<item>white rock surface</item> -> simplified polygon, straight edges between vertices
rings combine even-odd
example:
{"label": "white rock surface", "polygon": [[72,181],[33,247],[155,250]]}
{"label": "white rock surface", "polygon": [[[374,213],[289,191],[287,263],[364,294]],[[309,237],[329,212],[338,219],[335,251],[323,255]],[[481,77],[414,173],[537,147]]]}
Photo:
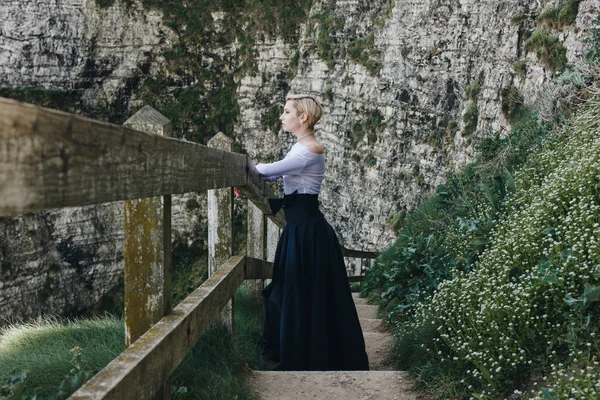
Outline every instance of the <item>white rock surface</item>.
{"label": "white rock surface", "polygon": [[[494,131],[506,132],[510,127],[501,110],[501,90],[512,84],[522,92],[526,101],[531,101],[552,75],[534,53],[524,54],[523,43],[536,28],[536,16],[546,8],[557,5],[559,0],[418,0],[396,1],[386,16],[387,0],[336,1],[333,10],[327,10],[328,0],[315,1],[306,24],[300,27],[300,41],[290,44],[281,38],[266,37],[255,44],[256,70],[234,78],[239,84],[237,94],[241,111],[233,135],[256,162],[274,161],[285,154],[293,142],[289,134],[264,128],[261,121],[272,104],[281,103],[288,92],[317,94],[323,101],[325,113],[317,134],[327,151],[327,171],[320,198],[324,212],[346,247],[361,250],[381,250],[390,244],[396,236],[386,222],[391,213],[414,207],[452,172],[472,159],[474,142]],[[109,8],[99,8],[94,0],[4,0],[0,4],[0,87],[36,87],[83,90],[82,102],[91,107],[114,104],[131,112],[142,106],[133,92],[141,69],[150,76],[164,70],[163,52],[179,39],[163,23],[159,10],[144,10],[139,1],[128,7],[118,0]],[[0,219],[0,314],[8,318],[28,318],[47,313],[73,314],[89,306],[118,282],[122,267],[122,223],[115,207],[103,206],[96,210],[58,211]],[[351,59],[337,59],[330,68],[315,49],[320,22],[315,16],[322,12],[332,13],[345,23],[333,39],[347,47],[353,38],[373,33],[382,68],[375,76]],[[569,63],[581,59],[585,51],[584,34],[600,7],[600,0],[582,0],[576,23],[556,33],[566,46]],[[202,239],[204,226],[204,195],[194,195],[201,206],[191,213],[184,211],[186,200],[174,208],[174,236],[189,243]],[[476,80],[482,85],[477,100],[479,118],[476,131],[472,138],[462,137],[463,115],[470,102],[465,91]],[[384,117],[384,125],[369,144],[368,134],[353,146],[351,130],[375,109]],[[235,59],[238,42],[224,48],[207,50],[222,61]],[[520,59],[528,65],[525,79],[514,74],[513,63]],[[444,136],[448,121],[459,123],[456,136]],[[297,72],[291,71],[290,63],[296,53],[300,54]],[[517,12],[526,16],[522,25],[510,22]],[[212,13],[219,31],[224,13]],[[207,56],[200,61],[208,66],[213,58]],[[224,65],[227,71],[235,71],[236,65]],[[373,18],[381,18],[384,24],[376,25]],[[437,144],[429,138],[444,138]],[[369,156],[373,165],[364,161]]]}

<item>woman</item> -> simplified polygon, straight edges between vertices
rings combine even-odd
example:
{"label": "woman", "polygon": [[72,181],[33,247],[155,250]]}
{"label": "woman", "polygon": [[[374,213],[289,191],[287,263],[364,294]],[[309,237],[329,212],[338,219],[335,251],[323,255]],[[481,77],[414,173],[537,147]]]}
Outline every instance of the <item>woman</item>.
{"label": "woman", "polygon": [[322,109],[316,97],[305,95],[287,96],[283,113],[280,118],[284,130],[295,135],[297,141],[283,160],[269,164],[257,164],[256,169],[269,181],[283,175],[284,189],[284,198],[271,200],[271,208],[274,213],[283,206],[287,223],[279,240],[274,261],[273,280],[262,292],[266,316],[263,336],[267,351],[279,365],[279,370],[369,370],[362,331],[350,290],[344,262],[337,236],[318,208],[318,196],[325,169],[325,151],[314,135],[314,127],[322,115]]}

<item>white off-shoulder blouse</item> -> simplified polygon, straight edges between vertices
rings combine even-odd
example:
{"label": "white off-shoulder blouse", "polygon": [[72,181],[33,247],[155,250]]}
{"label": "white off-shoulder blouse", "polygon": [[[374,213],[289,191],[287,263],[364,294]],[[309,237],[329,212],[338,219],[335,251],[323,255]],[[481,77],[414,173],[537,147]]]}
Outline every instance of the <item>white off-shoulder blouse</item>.
{"label": "white off-shoulder blouse", "polygon": [[258,164],[256,167],[260,174],[270,181],[276,180],[279,176],[283,176],[284,188],[284,194],[292,194],[297,189],[299,194],[318,194],[324,177],[325,167],[325,154],[312,153],[304,144],[298,142],[294,144],[283,160],[268,164]]}

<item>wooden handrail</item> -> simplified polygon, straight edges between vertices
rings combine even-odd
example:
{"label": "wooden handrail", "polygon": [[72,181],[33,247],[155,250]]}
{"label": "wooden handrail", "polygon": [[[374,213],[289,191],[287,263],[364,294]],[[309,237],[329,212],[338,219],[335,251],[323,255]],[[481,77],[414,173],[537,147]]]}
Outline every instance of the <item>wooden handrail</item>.
{"label": "wooden handrail", "polygon": [[[275,196],[270,185],[264,181],[248,156],[207,147],[199,144],[147,133],[116,125],[0,97],[0,186],[2,190],[0,198],[0,216],[4,216],[61,207],[82,206],[99,203],[191,192],[235,186],[281,229],[286,225],[283,211],[274,216],[270,210],[267,198]],[[349,250],[341,246],[345,257],[376,258],[376,253]]]}
{"label": "wooden handrail", "polygon": [[[185,357],[206,330],[218,316],[220,311],[234,294],[238,288],[247,277],[246,266],[249,260],[244,256],[233,256],[206,281],[176,307],[168,315],[164,317],[70,397],[70,399],[131,399],[134,392],[136,400],[151,399],[164,382],[156,377],[169,376]],[[269,277],[268,263],[261,260],[254,260],[251,279],[257,276]],[[266,266],[267,270],[260,272],[259,266]]]}
{"label": "wooden handrail", "polygon": [[[0,216],[57,208],[171,195],[237,186],[245,197],[281,229],[286,225],[283,210],[273,216],[267,199],[274,196],[272,188],[260,175],[248,156],[135,130],[66,113],[0,98]],[[133,392],[139,400],[152,398],[159,390],[170,390],[168,378],[204,332],[217,318],[220,312],[245,279],[270,279],[273,271],[273,263],[246,256],[232,256],[202,285],[128,347],[125,351],[74,394],[71,399],[130,399]],[[377,253],[345,249],[341,246],[344,257],[375,258]],[[143,108],[137,115],[157,114],[168,125],[168,120],[153,110],[146,114]],[[349,277],[351,282],[361,277]]]}

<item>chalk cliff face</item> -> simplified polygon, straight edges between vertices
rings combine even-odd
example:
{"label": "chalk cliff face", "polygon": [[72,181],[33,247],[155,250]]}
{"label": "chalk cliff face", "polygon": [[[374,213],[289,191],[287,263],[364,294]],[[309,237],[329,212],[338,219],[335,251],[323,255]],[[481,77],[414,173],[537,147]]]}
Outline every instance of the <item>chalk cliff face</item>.
{"label": "chalk cliff face", "polygon": [[[203,64],[230,73],[235,83],[239,114],[230,134],[257,163],[281,158],[293,143],[292,137],[278,128],[275,122],[288,92],[317,94],[323,101],[325,112],[317,133],[327,152],[327,171],[321,194],[322,208],[346,247],[367,250],[384,249],[396,236],[386,222],[391,213],[412,208],[451,172],[471,159],[476,141],[494,132],[505,133],[510,127],[507,112],[502,109],[508,88],[519,93],[527,104],[553,75],[552,68],[533,51],[525,51],[525,41],[543,24],[536,19],[543,10],[559,5],[559,1],[493,0],[329,1],[315,1],[300,29],[297,42],[275,35],[258,35],[252,47],[253,67],[234,74],[242,60],[236,55],[242,46],[237,40],[214,48],[212,43],[198,44]],[[162,11],[144,8],[142,1],[116,2],[103,9],[93,0],[14,0],[0,3],[0,88],[38,87],[76,91],[80,95],[74,109],[105,120],[122,121],[145,103],[140,76],[167,76],[173,85],[192,86],[203,79],[175,69],[163,55],[183,38],[164,24]],[[0,312],[2,316],[27,318],[46,313],[76,314],[90,307],[122,280],[122,212],[119,204],[62,210],[0,219]],[[600,0],[582,0],[574,23],[546,29],[565,47],[569,63],[583,58],[585,33],[600,6]],[[192,194],[195,206],[190,208],[187,197],[174,206],[176,239],[190,243],[203,239],[205,196]],[[223,29],[224,13],[211,13],[215,31]]]}

